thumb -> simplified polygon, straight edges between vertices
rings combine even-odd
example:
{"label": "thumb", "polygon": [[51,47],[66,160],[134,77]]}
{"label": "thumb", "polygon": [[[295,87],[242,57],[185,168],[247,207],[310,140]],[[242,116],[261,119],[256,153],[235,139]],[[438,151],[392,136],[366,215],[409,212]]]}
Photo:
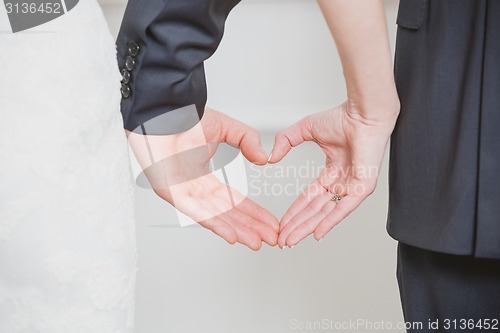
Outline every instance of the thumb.
{"label": "thumb", "polygon": [[239,148],[246,159],[255,164],[260,165],[264,165],[267,163],[268,157],[262,148],[260,136],[257,130],[222,113],[220,118],[222,127],[222,140],[230,144]]}
{"label": "thumb", "polygon": [[305,141],[311,140],[308,129],[309,119],[305,118],[291,126],[277,133],[275,137],[275,142],[269,159],[269,163],[273,164],[278,162],[282,160],[292,148],[297,146],[301,144]]}

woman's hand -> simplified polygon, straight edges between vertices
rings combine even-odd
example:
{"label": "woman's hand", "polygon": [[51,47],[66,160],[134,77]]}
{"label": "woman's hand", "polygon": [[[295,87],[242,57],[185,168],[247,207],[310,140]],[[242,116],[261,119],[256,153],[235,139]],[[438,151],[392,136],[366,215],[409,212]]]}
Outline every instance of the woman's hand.
{"label": "woman's hand", "polygon": [[[346,102],[335,109],[308,116],[297,123],[277,134],[270,162],[275,163],[279,161],[294,147],[299,145],[305,141],[314,141],[321,147],[326,156],[326,165],[318,179],[309,185],[288,210],[281,220],[278,242],[279,247],[295,245],[312,233],[317,240],[321,240],[332,228],[345,218],[363,202],[375,189],[386,146],[395,123],[399,110],[399,103],[389,106],[383,114],[387,115],[382,119],[366,119],[350,103]],[[337,202],[331,199],[337,195],[342,199]]]}

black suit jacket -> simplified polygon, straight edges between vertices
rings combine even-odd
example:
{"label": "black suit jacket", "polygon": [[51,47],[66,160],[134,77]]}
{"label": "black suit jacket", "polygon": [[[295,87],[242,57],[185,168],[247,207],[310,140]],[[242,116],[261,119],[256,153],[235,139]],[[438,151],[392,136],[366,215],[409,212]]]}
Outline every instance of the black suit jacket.
{"label": "black suit jacket", "polygon": [[391,142],[390,178],[388,231],[396,239],[413,246],[440,252],[489,258],[500,258],[500,179],[497,174],[500,167],[500,30],[500,0],[401,0],[398,16],[398,33],[396,45],[395,71],[396,83],[401,102],[401,111]]}
{"label": "black suit jacket", "polygon": [[[123,78],[122,83],[122,111],[125,128],[133,132],[152,119],[159,119],[154,126],[149,126],[148,134],[169,134],[183,132],[196,124],[203,115],[207,97],[204,63],[216,50],[223,36],[225,22],[229,13],[240,0],[129,0],[117,41],[118,61]],[[180,108],[183,112],[171,112]]]}

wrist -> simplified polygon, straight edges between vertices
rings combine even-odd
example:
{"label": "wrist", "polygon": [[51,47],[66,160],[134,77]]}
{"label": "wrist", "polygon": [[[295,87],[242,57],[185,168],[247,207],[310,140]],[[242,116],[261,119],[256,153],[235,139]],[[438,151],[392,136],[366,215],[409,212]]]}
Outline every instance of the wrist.
{"label": "wrist", "polygon": [[378,97],[373,99],[363,98],[353,98],[349,97],[346,103],[347,113],[354,118],[358,118],[369,124],[378,125],[386,125],[393,126],[398,118],[400,110],[400,102],[396,93],[383,96],[376,96]]}
{"label": "wrist", "polygon": [[347,117],[359,124],[363,124],[363,128],[375,131],[370,133],[377,133],[381,135],[381,137],[389,137],[393,132],[399,113],[399,100],[395,101],[392,101],[382,104],[373,105],[369,104],[361,104],[348,100],[345,104],[345,112]]}

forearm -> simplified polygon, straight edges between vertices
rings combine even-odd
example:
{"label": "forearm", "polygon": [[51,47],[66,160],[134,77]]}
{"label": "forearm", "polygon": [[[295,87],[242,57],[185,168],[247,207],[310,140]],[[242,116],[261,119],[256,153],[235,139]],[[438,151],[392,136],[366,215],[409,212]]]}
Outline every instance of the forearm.
{"label": "forearm", "polygon": [[388,36],[383,0],[317,0],[336,43],[342,64],[346,82],[349,104],[353,110],[365,119],[376,120],[395,119],[399,111],[399,102],[394,81],[391,51]]}

